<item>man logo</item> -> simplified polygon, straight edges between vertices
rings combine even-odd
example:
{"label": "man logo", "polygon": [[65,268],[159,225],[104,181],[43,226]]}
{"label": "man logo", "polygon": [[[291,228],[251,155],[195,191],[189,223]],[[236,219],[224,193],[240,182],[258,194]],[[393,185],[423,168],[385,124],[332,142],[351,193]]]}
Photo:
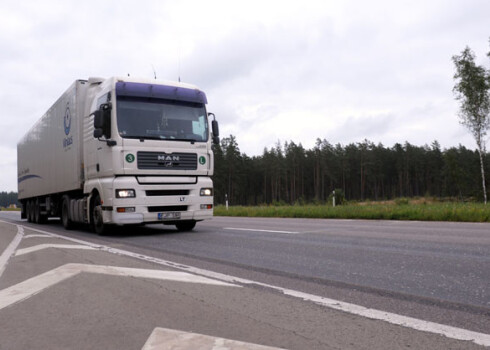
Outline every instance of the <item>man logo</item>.
{"label": "man logo", "polygon": [[173,155],[168,155],[162,154],[164,155],[158,155],[157,160],[160,161],[170,162],[175,161],[179,161],[181,157]]}

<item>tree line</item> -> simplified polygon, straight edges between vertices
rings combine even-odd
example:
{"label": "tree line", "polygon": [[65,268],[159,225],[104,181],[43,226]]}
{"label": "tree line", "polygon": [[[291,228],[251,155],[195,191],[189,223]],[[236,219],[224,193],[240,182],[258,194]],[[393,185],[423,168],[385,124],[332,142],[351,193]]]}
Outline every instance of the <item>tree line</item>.
{"label": "tree line", "polygon": [[14,191],[8,192],[2,191],[4,192],[0,192],[0,207],[8,207],[12,204],[14,204],[19,205],[17,197],[17,192],[12,192]]}
{"label": "tree line", "polygon": [[[317,139],[315,146],[311,149],[306,149],[300,144],[291,141],[277,144],[269,149],[265,148],[262,155],[250,157],[241,153],[235,136],[231,135],[215,146],[215,172],[214,176],[215,200],[216,204],[224,204],[226,199],[233,205],[252,205],[281,203],[326,202],[330,197],[333,190],[340,192],[350,201],[377,200],[387,200],[399,197],[429,196],[443,198],[451,197],[460,200],[483,200],[483,193],[481,183],[479,152],[462,146],[443,149],[436,140],[431,145],[417,146],[407,142],[388,147],[365,140],[361,142],[344,145],[338,144],[334,145],[324,139]],[[485,165],[489,156],[486,152],[483,156]]]}
{"label": "tree line", "polygon": [[[478,150],[471,150],[461,145],[443,150],[436,140],[431,145],[417,146],[407,142],[388,147],[365,140],[361,142],[344,145],[338,144],[334,145],[324,139],[317,139],[315,146],[311,149],[306,149],[300,144],[290,141],[282,144],[278,142],[272,149],[265,148],[262,155],[250,157],[241,152],[235,136],[231,135],[214,146],[215,162],[215,172],[213,178],[216,204],[224,204],[227,198],[231,205],[254,205],[280,203],[288,204],[303,203],[324,203],[330,200],[333,189],[350,201],[375,200],[387,200],[399,197],[419,197],[426,196],[464,200],[483,200],[479,154]],[[11,204],[18,204],[16,192],[0,192],[0,207],[7,207]],[[483,153],[485,168],[487,172],[490,158],[488,153]]]}

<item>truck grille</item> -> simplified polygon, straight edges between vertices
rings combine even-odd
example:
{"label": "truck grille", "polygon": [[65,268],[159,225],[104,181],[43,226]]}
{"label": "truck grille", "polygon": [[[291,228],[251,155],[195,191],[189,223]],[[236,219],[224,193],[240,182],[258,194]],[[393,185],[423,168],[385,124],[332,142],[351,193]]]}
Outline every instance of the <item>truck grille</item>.
{"label": "truck grille", "polygon": [[137,152],[137,163],[138,169],[161,170],[197,170],[197,154],[185,153],[175,153],[153,152]]}

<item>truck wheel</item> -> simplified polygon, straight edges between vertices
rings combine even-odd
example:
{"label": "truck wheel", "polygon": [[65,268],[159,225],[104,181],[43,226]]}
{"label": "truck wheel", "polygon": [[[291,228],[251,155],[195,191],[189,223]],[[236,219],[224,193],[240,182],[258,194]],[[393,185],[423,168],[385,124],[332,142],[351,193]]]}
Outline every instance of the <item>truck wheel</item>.
{"label": "truck wheel", "polygon": [[191,220],[187,221],[183,221],[176,224],[177,229],[180,231],[191,231],[195,226],[197,221]]}
{"label": "truck wheel", "polygon": [[41,204],[39,199],[36,200],[35,209],[35,222],[38,224],[45,224],[47,220],[47,215],[41,213]]}
{"label": "truck wheel", "polygon": [[94,199],[93,202],[92,217],[91,219],[93,231],[95,232],[99,235],[104,235],[108,234],[109,228],[107,224],[104,224],[103,219],[102,207],[101,202],[100,196],[97,194]]}
{"label": "truck wheel", "polygon": [[46,215],[40,214],[39,220],[39,224],[45,224],[48,220],[48,216]]}
{"label": "truck wheel", "polygon": [[63,225],[65,229],[69,230],[73,228],[74,225],[72,220],[70,219],[69,210],[69,206],[70,200],[68,196],[63,196],[62,202],[61,213],[61,220]]}
{"label": "truck wheel", "polygon": [[35,221],[35,210],[34,206],[35,204],[33,200],[31,200],[30,202],[29,200],[30,206],[30,215],[29,213],[30,221],[28,222],[34,223]]}
{"label": "truck wheel", "polygon": [[34,202],[33,200],[33,219],[34,223],[39,224],[40,224],[41,220],[40,219],[40,208],[39,201],[37,198]]}
{"label": "truck wheel", "polygon": [[30,201],[27,201],[26,204],[26,217],[28,222],[31,222],[31,205]]}

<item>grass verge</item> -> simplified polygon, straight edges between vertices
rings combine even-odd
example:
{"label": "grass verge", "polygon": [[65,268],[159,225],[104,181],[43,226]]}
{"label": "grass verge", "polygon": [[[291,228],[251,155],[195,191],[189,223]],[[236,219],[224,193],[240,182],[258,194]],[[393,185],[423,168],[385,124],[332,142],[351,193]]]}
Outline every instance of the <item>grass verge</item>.
{"label": "grass verge", "polygon": [[398,204],[394,202],[370,203],[356,203],[333,207],[329,205],[253,206],[230,206],[228,210],[223,206],[217,206],[214,210],[214,216],[271,217],[294,218],[326,218],[349,219],[395,220],[441,221],[468,222],[490,222],[490,205],[486,206],[481,203],[429,202],[416,202],[408,201],[408,203]]}

